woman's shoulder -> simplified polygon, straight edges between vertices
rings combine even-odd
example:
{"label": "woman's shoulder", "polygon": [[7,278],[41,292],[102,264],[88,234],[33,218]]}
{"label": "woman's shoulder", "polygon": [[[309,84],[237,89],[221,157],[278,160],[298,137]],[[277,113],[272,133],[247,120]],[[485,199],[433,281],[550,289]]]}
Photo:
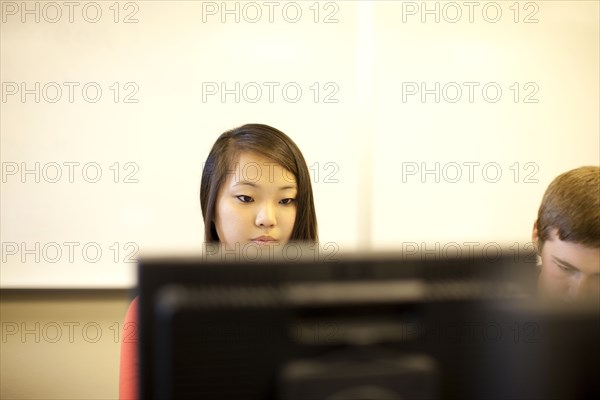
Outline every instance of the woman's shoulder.
{"label": "woman's shoulder", "polygon": [[130,303],[125,315],[123,328],[120,359],[120,368],[119,395],[120,399],[137,399],[138,374],[139,360],[138,362],[137,345],[138,297],[136,296]]}
{"label": "woman's shoulder", "polygon": [[124,322],[125,324],[129,322],[137,322],[138,310],[138,295],[131,300],[125,315]]}

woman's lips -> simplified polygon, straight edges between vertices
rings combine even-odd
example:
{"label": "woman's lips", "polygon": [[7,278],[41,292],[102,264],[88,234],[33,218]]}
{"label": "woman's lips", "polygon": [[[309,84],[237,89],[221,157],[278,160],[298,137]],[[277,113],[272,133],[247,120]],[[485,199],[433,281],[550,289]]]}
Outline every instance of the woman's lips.
{"label": "woman's lips", "polygon": [[272,237],[268,236],[261,236],[251,240],[252,242],[263,245],[266,244],[270,244],[277,243],[277,240]]}

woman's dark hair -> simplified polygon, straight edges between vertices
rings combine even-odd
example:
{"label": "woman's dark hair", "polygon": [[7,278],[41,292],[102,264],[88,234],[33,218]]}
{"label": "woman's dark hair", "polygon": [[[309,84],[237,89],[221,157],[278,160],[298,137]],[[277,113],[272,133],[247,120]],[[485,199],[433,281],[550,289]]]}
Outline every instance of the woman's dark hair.
{"label": "woman's dark hair", "polygon": [[280,165],[294,175],[297,184],[296,209],[296,217],[290,240],[297,241],[318,242],[316,214],[313,197],[310,175],[304,157],[295,143],[284,133],[270,126],[261,124],[248,124],[225,132],[217,139],[210,152],[203,169],[200,190],[200,201],[205,227],[205,242],[220,242],[214,223],[215,217],[216,202],[219,191],[227,176],[234,168],[234,164],[242,152],[251,152],[267,158]]}

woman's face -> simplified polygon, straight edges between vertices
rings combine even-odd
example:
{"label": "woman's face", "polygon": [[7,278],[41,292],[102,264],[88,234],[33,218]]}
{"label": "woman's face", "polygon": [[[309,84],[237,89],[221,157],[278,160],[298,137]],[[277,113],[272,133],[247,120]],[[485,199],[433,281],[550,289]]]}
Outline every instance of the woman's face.
{"label": "woman's face", "polygon": [[294,225],[297,209],[296,203],[297,185],[294,175],[283,167],[268,159],[251,152],[242,152],[227,176],[217,195],[215,214],[215,227],[221,243],[228,249],[242,249],[245,244],[252,243],[259,245],[282,245],[287,243],[290,239]]}

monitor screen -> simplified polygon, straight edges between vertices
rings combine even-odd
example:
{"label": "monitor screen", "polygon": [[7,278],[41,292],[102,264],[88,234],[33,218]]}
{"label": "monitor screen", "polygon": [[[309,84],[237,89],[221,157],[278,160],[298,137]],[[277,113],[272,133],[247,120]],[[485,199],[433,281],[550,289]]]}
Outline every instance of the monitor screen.
{"label": "monitor screen", "polygon": [[535,265],[513,257],[442,259],[409,259],[400,255],[370,255],[339,256],[334,262],[298,260],[294,262],[278,259],[250,263],[194,258],[154,258],[139,261],[140,381],[141,398],[148,399],[340,399],[559,398],[590,398],[598,394],[598,311],[585,309],[551,310],[533,301]]}

